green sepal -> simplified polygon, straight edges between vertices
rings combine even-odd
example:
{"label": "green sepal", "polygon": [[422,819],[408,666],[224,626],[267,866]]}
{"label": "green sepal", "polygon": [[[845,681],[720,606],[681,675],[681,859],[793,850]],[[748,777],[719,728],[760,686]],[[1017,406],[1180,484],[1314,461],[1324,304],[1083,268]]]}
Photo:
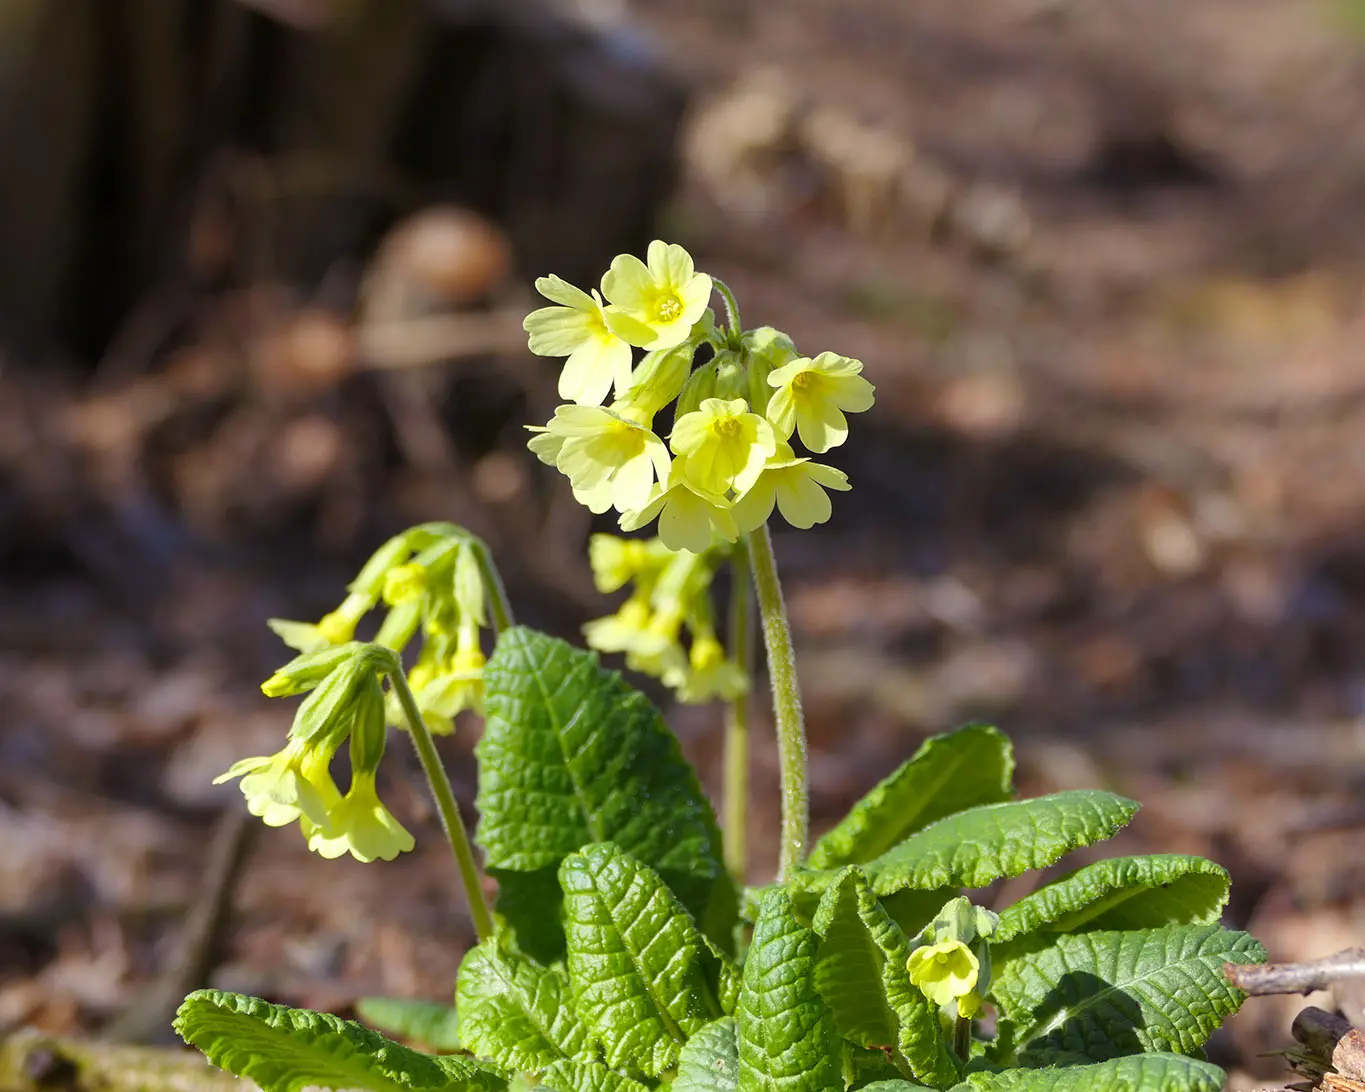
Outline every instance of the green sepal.
{"label": "green sepal", "polygon": [[736,1018],[739,1092],[825,1092],[842,1087],[839,1040],[832,1013],[816,988],[814,975],[818,943],[814,933],[795,918],[789,894],[779,886],[764,893],[744,967]]}
{"label": "green sepal", "polygon": [[1077,933],[1052,936],[1047,947],[1001,959],[990,993],[1010,1026],[1001,1039],[1016,1045],[1020,1062],[1035,1066],[1085,1057],[1097,1062],[1128,1054],[1162,1052],[1189,1054],[1199,1049],[1226,1017],[1237,1010],[1245,996],[1227,981],[1223,964],[1263,962],[1266,952],[1252,936],[1213,925],[1189,925],[1134,931]]}
{"label": "green sepal", "polygon": [[355,1002],[356,1012],[366,1024],[385,1034],[420,1043],[436,1051],[458,1052],[463,1049],[459,1036],[457,1010],[449,1004],[422,1000],[384,997],[363,997]]}
{"label": "green sepal", "polygon": [[588,1031],[571,1004],[568,979],[562,967],[542,967],[520,953],[510,950],[503,936],[483,941],[464,956],[457,979],[456,1008],[463,1014],[461,1034],[466,1050],[513,1070],[538,1071],[557,1061],[581,1055],[588,1050]]}
{"label": "green sepal", "polygon": [[255,1082],[265,1092],[297,1092],[310,1087],[335,1090],[363,1089],[369,1092],[502,1092],[506,1087],[506,1077],[467,1058],[430,1056],[403,1046],[362,1025],[327,1014],[272,1004],[260,999],[216,990],[200,990],[190,994],[179,1008],[173,1027],[187,1042],[201,1050],[213,1065]]}
{"label": "green sepal", "polygon": [[592,845],[567,857],[560,868],[560,883],[563,888],[568,969],[576,1007],[601,1048],[608,1066],[656,1077],[676,1066],[683,1043],[705,1025],[723,1015],[721,976],[733,977],[736,973],[700,933],[690,915],[656,872],[609,843]]}
{"label": "green sepal", "polygon": [[843,820],[821,838],[812,849],[807,865],[814,870],[870,862],[915,832],[944,817],[976,806],[1007,801],[1012,798],[1013,750],[1007,737],[991,725],[973,724],[925,740],[912,757],[863,797]]}
{"label": "green sepal", "polygon": [[993,943],[1000,945],[1038,931],[1065,933],[1096,930],[1142,929],[1168,925],[1216,923],[1229,895],[1229,876],[1224,868],[1201,857],[1170,854],[1106,859],[1083,867],[1025,897],[1003,911]]}

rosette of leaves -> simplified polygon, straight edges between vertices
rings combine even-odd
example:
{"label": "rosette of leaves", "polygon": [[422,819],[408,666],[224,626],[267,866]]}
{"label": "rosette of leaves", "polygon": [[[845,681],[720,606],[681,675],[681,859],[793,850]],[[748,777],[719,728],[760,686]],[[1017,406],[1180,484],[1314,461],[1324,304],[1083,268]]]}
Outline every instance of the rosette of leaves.
{"label": "rosette of leaves", "polygon": [[216,1064],[275,1092],[321,1089],[497,1091],[513,1083],[568,1092],[634,1092],[671,1085],[675,1092],[912,1092],[917,1089],[991,1092],[1216,1092],[1223,1072],[1200,1058],[1202,1044],[1244,998],[1223,977],[1223,965],[1264,959],[1256,940],[1218,924],[1229,886],[1225,870],[1202,858],[1168,855],[1101,860],[1064,875],[1003,910],[991,945],[990,1020],[982,1022],[965,1058],[954,1051],[952,1028],[909,978],[905,963],[918,932],[954,895],[1055,863],[1072,850],[1108,839],[1135,815],[1135,802],[1098,789],[1016,800],[1011,745],[995,728],[975,724],[929,740],[813,846],[806,868],[787,884],[740,892],[722,864],[720,834],[711,806],[658,711],[592,655],[524,628],[504,632],[486,671],[487,728],[479,745],[478,843],[500,887],[499,932],[464,956],[452,1007],[372,1000],[362,1009],[393,1033],[453,1052],[424,1054],[352,1022],[209,990],[190,995],[177,1018],[177,1030]]}

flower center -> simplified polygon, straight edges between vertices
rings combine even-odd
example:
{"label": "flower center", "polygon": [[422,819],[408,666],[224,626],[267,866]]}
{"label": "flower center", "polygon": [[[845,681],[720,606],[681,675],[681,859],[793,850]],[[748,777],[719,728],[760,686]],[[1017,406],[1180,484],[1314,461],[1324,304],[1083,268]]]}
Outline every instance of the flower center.
{"label": "flower center", "polygon": [[737,417],[724,417],[716,420],[714,428],[718,435],[724,438],[732,438],[738,435],[741,429],[741,423]]}
{"label": "flower center", "polygon": [[674,296],[669,295],[659,301],[656,310],[659,319],[663,321],[671,321],[679,317],[683,310],[682,303]]}
{"label": "flower center", "polygon": [[811,387],[815,381],[814,375],[808,371],[804,371],[797,374],[792,380],[792,387],[801,390]]}

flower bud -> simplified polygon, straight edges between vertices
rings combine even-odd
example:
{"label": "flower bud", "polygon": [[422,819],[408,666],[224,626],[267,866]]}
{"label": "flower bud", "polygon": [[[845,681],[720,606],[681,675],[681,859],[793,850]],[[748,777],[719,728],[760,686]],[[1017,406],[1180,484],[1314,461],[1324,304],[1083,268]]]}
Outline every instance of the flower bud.
{"label": "flower bud", "polygon": [[371,606],[380,599],[389,570],[403,563],[412,552],[410,532],[404,532],[390,539],[375,551],[348,587],[348,591],[358,598],[368,600]]}
{"label": "flower bud", "polygon": [[414,635],[421,620],[423,609],[423,602],[421,598],[407,600],[393,607],[389,610],[374,639],[375,643],[398,652],[402,651]]}
{"label": "flower bud", "polygon": [[386,745],[387,724],[385,694],[378,676],[371,674],[359,687],[355,696],[350,742],[350,753],[353,770],[362,773],[371,773],[377,769],[384,754]]}
{"label": "flower bud", "polygon": [[414,562],[410,562],[391,569],[384,575],[382,599],[385,603],[392,606],[420,599],[427,587],[429,573],[425,566]]}
{"label": "flower bud", "polygon": [[373,679],[384,664],[383,660],[392,658],[392,652],[373,645],[356,644],[349,655],[321,680],[299,707],[289,733],[291,738],[309,742],[333,736],[338,742],[346,733],[355,714],[358,696],[368,679]]}
{"label": "flower bud", "polygon": [[714,362],[716,367],[714,391],[713,397],[728,401],[743,398],[747,400],[749,392],[747,373],[740,354],[732,351],[723,351],[717,354]]}
{"label": "flower bud", "polygon": [[691,373],[680,392],[675,410],[675,420],[688,413],[697,411],[702,401],[715,396],[716,375],[718,368],[717,359],[714,358]]}
{"label": "flower bud", "polygon": [[488,624],[485,607],[486,595],[483,575],[474,544],[466,540],[460,546],[455,556],[453,583],[454,600],[461,617],[481,626]]}
{"label": "flower bud", "polygon": [[630,385],[618,400],[637,412],[646,421],[650,420],[677,397],[688,379],[694,355],[694,346],[689,342],[673,348],[646,353],[633,372]]}
{"label": "flower bud", "polygon": [[747,360],[748,398],[754,413],[765,414],[768,402],[773,393],[767,381],[770,372],[798,357],[799,353],[794,344],[788,336],[772,327],[765,326],[746,332],[741,339]]}
{"label": "flower bud", "polygon": [[282,697],[302,693],[314,688],[354,654],[359,645],[355,641],[340,645],[326,647],[322,650],[298,656],[276,671],[260,688],[267,697]]}

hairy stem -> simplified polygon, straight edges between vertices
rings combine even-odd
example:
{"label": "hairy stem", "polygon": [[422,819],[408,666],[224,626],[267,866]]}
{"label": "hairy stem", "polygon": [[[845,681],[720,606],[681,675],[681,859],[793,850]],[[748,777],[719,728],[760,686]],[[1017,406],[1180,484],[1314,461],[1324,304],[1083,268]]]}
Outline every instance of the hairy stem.
{"label": "hairy stem", "polygon": [[736,298],[732,290],[722,281],[713,278],[713,286],[717,293],[721,295],[725,305],[727,316],[727,339],[731,348],[738,348],[740,335],[743,329],[741,324],[740,313]]}
{"label": "hairy stem", "polygon": [[482,889],[480,872],[448,777],[441,762],[431,734],[422,715],[396,655],[388,677],[407,718],[411,736],[441,818],[442,825],[454,855],[477,935],[481,941],[493,936],[493,918]]}
{"label": "hairy stem", "polygon": [[482,540],[471,536],[470,540],[489,599],[491,617],[495,634],[500,634],[515,624],[510,602],[500,574],[493,562],[487,546]]}
{"label": "hairy stem", "polygon": [[779,760],[782,809],[779,880],[788,880],[804,859],[808,834],[809,804],[806,738],[790,630],[767,524],[748,535],[748,548],[758,600],[772,692]]}
{"label": "hairy stem", "polygon": [[[724,752],[724,855],[727,866],[738,884],[747,883],[748,865],[747,831],[749,779],[749,694],[748,690],[729,702],[726,718]],[[741,540],[731,554],[731,583],[728,646],[735,662],[746,678],[751,679],[754,665],[750,567],[745,546]]]}

